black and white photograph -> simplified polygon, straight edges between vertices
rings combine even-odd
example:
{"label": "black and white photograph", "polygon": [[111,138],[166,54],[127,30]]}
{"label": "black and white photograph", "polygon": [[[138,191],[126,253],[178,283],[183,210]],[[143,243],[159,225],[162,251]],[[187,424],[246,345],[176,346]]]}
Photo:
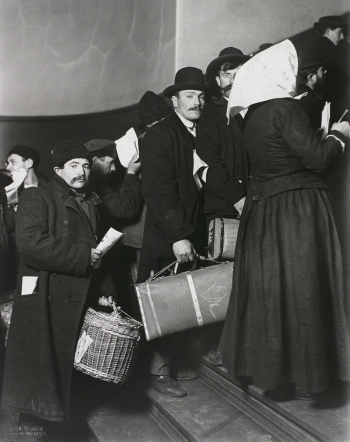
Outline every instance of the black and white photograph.
{"label": "black and white photograph", "polygon": [[344,0],[2,0],[0,10],[0,442],[350,442],[350,1]]}

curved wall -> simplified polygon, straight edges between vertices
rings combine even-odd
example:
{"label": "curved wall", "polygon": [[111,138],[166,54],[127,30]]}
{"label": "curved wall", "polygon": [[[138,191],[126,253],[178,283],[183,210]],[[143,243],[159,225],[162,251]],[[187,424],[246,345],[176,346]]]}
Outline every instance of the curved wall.
{"label": "curved wall", "polygon": [[84,142],[98,138],[113,140],[120,138],[131,126],[136,128],[139,123],[138,111],[137,106],[130,106],[130,107],[118,110],[85,115],[66,116],[58,117],[14,117],[0,118],[0,132],[2,140],[2,148],[0,151],[0,169],[4,167],[7,153],[14,144],[26,144],[35,148],[40,154],[41,158],[41,162],[38,169],[39,173],[43,174],[46,178],[50,178],[53,172],[51,160],[51,151],[54,145],[58,142],[65,139],[78,139]]}
{"label": "curved wall", "polygon": [[330,15],[342,15],[349,11],[350,7],[349,0],[219,0],[177,0],[178,4],[176,40],[177,50],[176,69],[191,65],[205,70],[210,61],[217,57],[222,48],[233,46],[239,48],[246,54],[255,52],[262,43],[276,43],[282,40],[299,34],[313,27],[313,23],[321,16]]}
{"label": "curved wall", "polygon": [[146,90],[160,92],[173,81],[175,66],[175,38],[176,0],[7,0],[0,3],[0,115],[10,116],[57,115],[91,113],[124,107],[137,103]]}

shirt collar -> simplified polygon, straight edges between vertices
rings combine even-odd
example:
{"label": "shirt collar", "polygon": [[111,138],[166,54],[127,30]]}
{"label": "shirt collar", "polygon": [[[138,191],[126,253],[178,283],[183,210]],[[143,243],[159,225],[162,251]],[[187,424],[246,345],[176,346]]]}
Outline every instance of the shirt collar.
{"label": "shirt collar", "polygon": [[180,114],[176,109],[175,111],[177,115],[186,127],[191,129],[195,127],[196,125],[196,123],[187,119]]}

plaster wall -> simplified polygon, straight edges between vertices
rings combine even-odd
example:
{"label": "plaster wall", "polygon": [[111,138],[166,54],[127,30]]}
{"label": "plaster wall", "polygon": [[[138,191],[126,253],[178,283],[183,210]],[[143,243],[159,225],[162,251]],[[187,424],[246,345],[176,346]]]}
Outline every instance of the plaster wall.
{"label": "plaster wall", "polygon": [[177,0],[178,4],[177,18],[176,43],[177,52],[176,63],[176,70],[186,66],[194,66],[205,70],[210,61],[217,57],[220,51],[225,47],[232,46],[239,48],[246,54],[256,51],[261,43],[275,43],[309,29],[313,27],[313,23],[320,17],[326,15],[342,15],[350,10],[350,0],[213,0]]}
{"label": "plaster wall", "polygon": [[245,53],[254,52],[262,42],[275,42],[310,28],[318,17],[329,14],[342,14],[349,11],[349,0],[243,0],[7,0],[0,3],[0,116],[45,116],[86,114],[117,109],[137,103],[147,89],[159,93],[173,81],[175,71],[182,67],[192,65],[204,70],[209,62],[216,57],[222,48],[232,45],[241,48]]}
{"label": "plaster wall", "polygon": [[137,102],[146,90],[160,91],[173,81],[175,66],[175,34],[176,0],[7,0],[0,3],[0,115],[13,116],[61,115],[91,113],[124,107]]}

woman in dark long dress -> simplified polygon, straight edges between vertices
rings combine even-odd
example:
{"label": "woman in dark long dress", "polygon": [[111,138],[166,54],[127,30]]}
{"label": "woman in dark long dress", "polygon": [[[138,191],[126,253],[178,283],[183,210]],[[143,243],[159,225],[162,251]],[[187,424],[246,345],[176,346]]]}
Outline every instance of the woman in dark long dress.
{"label": "woman in dark long dress", "polygon": [[320,135],[313,130],[307,116],[293,99],[296,87],[298,59],[294,46],[288,39],[259,54],[245,64],[237,74],[228,104],[232,115],[248,107],[244,120],[244,137],[254,174],[248,190],[237,243],[232,293],[220,345],[224,364],[231,378],[242,376],[252,377],[254,385],[265,390],[272,390],[287,382],[294,383],[296,397],[311,398],[327,389],[330,377],[336,370],[338,378],[345,381],[350,380],[349,360],[350,342],[344,307],[343,290],[343,275],[341,251],[326,186],[319,177],[319,173],[325,170],[332,160],[341,157],[349,130],[348,123],[335,124],[327,137],[322,141]]}

